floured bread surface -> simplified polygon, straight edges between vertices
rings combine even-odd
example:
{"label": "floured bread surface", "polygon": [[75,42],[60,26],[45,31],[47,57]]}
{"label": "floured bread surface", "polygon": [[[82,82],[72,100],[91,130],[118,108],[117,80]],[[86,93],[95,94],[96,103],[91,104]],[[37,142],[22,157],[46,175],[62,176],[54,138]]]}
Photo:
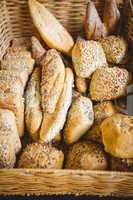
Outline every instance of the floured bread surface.
{"label": "floured bread surface", "polygon": [[43,142],[50,142],[60,131],[63,127],[65,123],[68,110],[71,104],[72,98],[72,90],[74,79],[72,71],[70,68],[66,68],[65,71],[65,79],[62,91],[54,112],[55,113],[49,114],[51,113],[44,113],[43,116],[43,120],[40,132],[40,141]]}
{"label": "floured bread surface", "polygon": [[86,132],[91,127],[93,123],[94,117],[93,109],[91,100],[90,99],[86,97],[81,96],[79,97],[73,101],[72,105],[68,113],[68,117],[65,125],[64,134],[64,139],[67,144],[71,144],[79,140]]}
{"label": "floured bread surface", "polygon": [[62,60],[60,55],[59,54],[55,49],[50,49],[52,50],[48,50],[45,57],[44,58],[41,63],[42,64],[42,68],[41,87],[41,104],[44,112],[51,113],[53,113],[54,112],[62,90],[64,82],[65,74],[65,67]]}
{"label": "floured bread surface", "polygon": [[35,26],[38,30],[43,39],[50,48],[54,48],[64,53],[69,54],[72,48],[74,43],[72,38],[65,28],[61,25],[57,19],[44,7],[44,5],[35,0],[29,0],[29,7],[31,16],[33,20],[33,22]]}

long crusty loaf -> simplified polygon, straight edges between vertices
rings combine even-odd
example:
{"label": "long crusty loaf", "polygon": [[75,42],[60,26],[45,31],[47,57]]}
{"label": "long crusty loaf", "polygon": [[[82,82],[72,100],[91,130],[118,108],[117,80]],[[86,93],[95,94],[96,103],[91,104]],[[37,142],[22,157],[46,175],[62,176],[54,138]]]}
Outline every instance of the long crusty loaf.
{"label": "long crusty loaf", "polygon": [[65,74],[65,67],[61,58],[59,54],[55,49],[52,49],[48,51],[42,62],[42,68],[41,87],[41,99],[42,107],[44,112],[53,113],[55,110],[56,105],[58,101],[63,87]]}
{"label": "long crusty loaf", "polygon": [[27,87],[25,95],[25,118],[27,130],[28,130],[33,140],[37,140],[38,138],[39,129],[41,125],[42,119],[41,103],[40,90],[40,81],[41,69],[40,67],[36,67],[33,72]]}
{"label": "long crusty loaf", "polygon": [[43,120],[40,132],[40,141],[43,142],[50,142],[60,131],[63,127],[66,120],[67,112],[70,106],[72,99],[72,95],[73,79],[73,74],[71,69],[70,68],[66,68],[65,71],[65,79],[63,89],[58,102],[56,106],[55,112],[51,114],[49,113],[44,113]]}

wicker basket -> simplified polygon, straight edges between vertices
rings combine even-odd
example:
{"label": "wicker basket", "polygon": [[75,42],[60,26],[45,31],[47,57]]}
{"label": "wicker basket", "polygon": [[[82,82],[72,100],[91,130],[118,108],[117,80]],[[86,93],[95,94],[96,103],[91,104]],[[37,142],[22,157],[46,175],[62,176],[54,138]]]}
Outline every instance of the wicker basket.
{"label": "wicker basket", "polygon": [[[133,196],[133,173],[116,172],[104,171],[94,171],[72,170],[53,170],[31,169],[4,169],[0,171],[0,194],[9,195],[17,195],[34,194],[38,195],[47,194],[67,194],[84,195],[113,196]],[[10,44],[10,42],[13,38],[28,37],[34,34],[35,30],[30,19],[29,13],[28,11],[27,0],[0,0],[0,59],[3,56],[7,48]],[[87,0],[42,0],[46,7],[50,9],[74,37],[78,35],[81,29],[85,11]],[[101,13],[103,6],[104,0],[95,1],[96,5]],[[117,0],[119,4],[125,5],[122,0]],[[124,1],[128,3],[128,0]]]}

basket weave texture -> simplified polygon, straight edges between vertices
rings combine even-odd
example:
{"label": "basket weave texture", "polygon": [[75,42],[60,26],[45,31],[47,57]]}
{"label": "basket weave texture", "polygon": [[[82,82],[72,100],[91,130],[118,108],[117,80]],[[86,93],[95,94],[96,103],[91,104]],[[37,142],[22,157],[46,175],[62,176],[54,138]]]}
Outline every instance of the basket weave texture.
{"label": "basket weave texture", "polygon": [[[0,194],[8,195],[15,194],[25,195],[26,194],[37,194],[35,195],[44,194],[80,194],[93,195],[106,196],[110,195],[115,196],[133,196],[133,173],[107,172],[89,171],[75,170],[55,170],[25,169],[12,169],[8,170],[4,169],[0,171]],[[27,0],[0,0],[0,60],[4,54],[6,50],[9,46],[12,39],[16,38],[29,37],[37,32],[36,31],[33,25],[29,14]],[[75,39],[82,29],[87,0],[38,0],[42,3],[52,12],[67,29]],[[131,0],[117,0],[118,4],[119,4],[124,8],[128,9],[128,18],[126,18],[126,28],[123,27],[126,31],[128,38],[133,42],[133,18],[131,4]],[[103,8],[104,0],[95,0],[96,7],[97,7],[100,14],[101,15]]]}

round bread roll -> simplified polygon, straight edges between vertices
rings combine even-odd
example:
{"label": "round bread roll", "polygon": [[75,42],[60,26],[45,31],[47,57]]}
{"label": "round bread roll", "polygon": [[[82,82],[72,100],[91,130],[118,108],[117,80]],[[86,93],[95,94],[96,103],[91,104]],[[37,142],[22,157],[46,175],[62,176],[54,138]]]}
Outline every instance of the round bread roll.
{"label": "round bread roll", "polygon": [[65,125],[64,134],[64,139],[67,144],[71,144],[79,140],[92,125],[93,124],[94,116],[93,110],[92,103],[90,99],[86,97],[81,96],[74,100],[68,113],[68,117]]}
{"label": "round bread roll", "polygon": [[128,116],[121,114],[116,114],[106,119],[102,122],[101,127],[103,142],[105,149],[105,151],[109,153],[113,156],[120,158],[133,158],[133,118],[132,116]]}
{"label": "round bread roll", "polygon": [[77,76],[84,78],[90,78],[90,77],[94,71],[98,68],[102,67],[107,66],[106,58],[102,47],[100,43],[92,40],[91,41],[87,41],[83,39],[79,38],[78,39],[74,47],[73,46],[72,54],[72,58],[75,71]]}
{"label": "round bread roll", "polygon": [[102,41],[100,41],[105,53],[107,61],[110,63],[117,64],[124,64],[127,59],[128,47],[126,41],[121,37],[111,36],[107,36],[109,37],[106,37],[102,39],[100,40]]}
{"label": "round bread roll", "polygon": [[103,120],[111,116],[116,113],[116,110],[111,101],[107,101],[99,103],[98,104],[94,106],[94,123],[90,130],[86,133],[85,138],[88,139],[92,140],[99,143],[102,143],[102,135],[101,131],[100,126]]}
{"label": "round bread roll", "polygon": [[77,143],[70,147],[67,157],[66,162],[65,168],[70,169],[75,169],[92,170],[106,170],[108,166],[107,159],[105,154],[103,150],[100,145],[93,143],[89,141],[87,142],[84,141],[82,142]]}
{"label": "round bread roll", "polygon": [[118,67],[109,68],[107,67],[105,68],[101,68],[96,70],[93,75],[91,80],[90,87],[90,91],[91,99],[95,101],[113,100],[122,96],[125,95],[127,86],[129,82],[129,74],[127,70],[126,69],[122,69]]}
{"label": "round bread roll", "polygon": [[63,166],[64,156],[63,152],[54,147],[53,147],[49,144],[50,145],[46,144],[33,143],[33,144],[28,145],[23,151],[21,156],[20,157],[19,164],[17,165],[21,168],[35,168],[52,169],[61,169]]}

